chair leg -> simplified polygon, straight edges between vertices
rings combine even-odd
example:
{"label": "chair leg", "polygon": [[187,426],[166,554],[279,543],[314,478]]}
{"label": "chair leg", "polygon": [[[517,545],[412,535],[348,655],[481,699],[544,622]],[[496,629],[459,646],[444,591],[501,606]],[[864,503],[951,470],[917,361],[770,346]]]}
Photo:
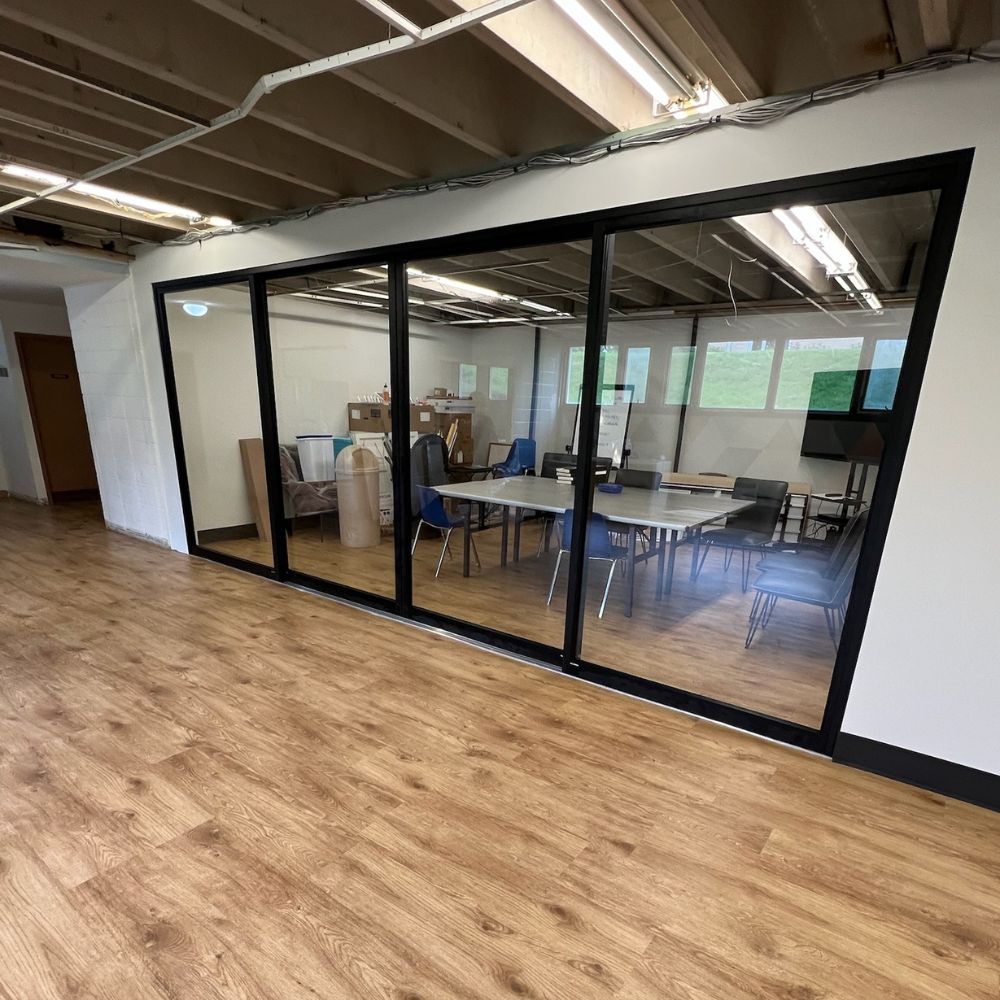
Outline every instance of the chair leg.
{"label": "chair leg", "polygon": [[741,549],[741,574],[742,592],[746,593],[749,587],[750,565],[750,552],[745,549]]}
{"label": "chair leg", "polygon": [[418,521],[418,522],[411,547],[411,556],[415,553],[421,529],[424,523],[422,519]]}
{"label": "chair leg", "polygon": [[764,600],[764,594],[760,591],[756,591],[748,620],[748,630],[745,642],[745,648],[749,648],[759,626],[759,621],[761,605]]}
{"label": "chair leg", "polygon": [[448,550],[448,545],[451,533],[453,529],[447,529],[445,535],[435,573],[436,579],[439,575],[441,570],[445,555]]}
{"label": "chair leg", "polygon": [[599,611],[599,618],[603,618],[616,565],[616,564],[622,560],[616,560],[611,563],[602,601]]}
{"label": "chair leg", "polygon": [[824,606],[824,613],[829,634],[835,648],[838,646],[839,642],[837,634],[837,625],[834,610]]}
{"label": "chair leg", "polygon": [[474,556],[477,568],[481,570],[482,568],[480,559],[477,547],[474,538],[470,533],[470,540],[472,552]]}
{"label": "chair leg", "polygon": [[775,595],[769,595],[766,601],[763,615],[761,625],[762,628],[766,628],[769,624],[775,607],[778,601],[778,597]]}
{"label": "chair leg", "polygon": [[695,580],[699,577],[712,545],[703,540],[701,543],[701,556],[699,561],[695,570],[694,578]]}
{"label": "chair leg", "polygon": [[547,601],[547,605],[550,605],[552,600],[555,585],[558,573],[560,568],[563,551],[561,548],[557,555],[557,559],[551,580]]}
{"label": "chair leg", "polygon": [[734,549],[729,547],[725,548],[724,572],[728,574],[732,560]]}

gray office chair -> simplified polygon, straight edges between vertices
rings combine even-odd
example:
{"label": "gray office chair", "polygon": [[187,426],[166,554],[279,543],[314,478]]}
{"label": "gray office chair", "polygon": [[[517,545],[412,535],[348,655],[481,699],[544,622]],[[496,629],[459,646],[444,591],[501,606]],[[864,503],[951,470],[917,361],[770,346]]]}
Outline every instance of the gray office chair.
{"label": "gray office chair", "polygon": [[699,576],[709,553],[714,547],[723,547],[725,554],[724,571],[728,572],[734,552],[739,550],[741,555],[741,587],[744,593],[748,590],[752,555],[760,552],[771,543],[788,490],[788,482],[739,477],[735,480],[732,499],[754,501],[752,506],[729,517],[724,527],[703,531],[700,543],[702,547],[701,557],[695,569],[695,580]]}
{"label": "gray office chair", "polygon": [[850,536],[844,545],[838,545],[835,553],[822,568],[811,570],[801,565],[796,568],[773,568],[760,573],[754,585],[755,595],[749,617],[745,648],[749,648],[757,632],[769,625],[775,607],[780,599],[822,607],[831,640],[836,648],[839,643],[839,630],[843,625],[846,605],[849,599],[867,522],[867,511],[862,511],[850,524]]}

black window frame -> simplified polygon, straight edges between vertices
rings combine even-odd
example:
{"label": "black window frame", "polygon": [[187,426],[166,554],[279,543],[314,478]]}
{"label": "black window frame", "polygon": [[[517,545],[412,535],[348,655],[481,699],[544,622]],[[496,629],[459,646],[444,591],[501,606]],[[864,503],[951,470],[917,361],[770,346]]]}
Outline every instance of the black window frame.
{"label": "black window frame", "polygon": [[[840,730],[856,665],[960,218],[975,150],[961,149],[940,154],[687,195],[662,200],[475,231],[160,282],[152,285],[188,546],[192,554],[336,597],[524,657],[589,681],[830,756]],[[393,485],[395,505],[396,597],[388,599],[289,570],[284,536],[265,283],[271,278],[298,276],[319,270],[389,264],[391,389],[394,399],[410,399],[408,372],[407,262],[572,241],[590,241],[591,252],[582,399],[596,399],[599,351],[607,336],[610,274],[616,233],[764,212],[787,203],[818,205],[924,191],[939,190],[939,200],[920,288],[917,295],[891,417],[889,440],[873,495],[869,521],[820,727],[815,729],[585,661],[581,657],[585,533],[577,532],[571,550],[564,641],[560,649],[414,607],[409,547],[403,538],[410,521],[408,420],[407,407],[393,407]],[[249,281],[274,543],[273,569],[199,547],[194,532],[165,305],[166,294],[231,284]],[[580,516],[589,516],[592,498],[586,485],[592,479],[597,407],[583,406],[580,413],[580,440],[592,444],[579,450],[576,503]]]}

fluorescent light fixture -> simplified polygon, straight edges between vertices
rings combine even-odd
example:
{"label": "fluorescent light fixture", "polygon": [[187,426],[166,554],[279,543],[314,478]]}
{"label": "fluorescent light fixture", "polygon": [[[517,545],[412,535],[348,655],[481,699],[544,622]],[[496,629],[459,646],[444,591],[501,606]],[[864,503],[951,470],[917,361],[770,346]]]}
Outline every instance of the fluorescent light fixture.
{"label": "fluorescent light fixture", "polygon": [[548,314],[558,314],[559,310],[549,306],[526,299],[521,299],[520,304],[530,309],[531,309]]}
{"label": "fluorescent light fixture", "polygon": [[[66,189],[75,193],[110,203],[116,207],[132,209],[148,215],[174,217],[184,219],[193,224],[208,224],[217,228],[232,226],[232,220],[219,216],[205,216],[193,210],[154,199],[83,181],[76,181]],[[12,163],[0,166],[0,172],[47,187],[70,184],[70,178],[56,173]]]}
{"label": "fluorescent light fixture", "polygon": [[671,97],[660,83],[639,62],[586,8],[579,0],[555,0],[556,5],[609,56],[644,90],[659,104],[666,108],[671,102]]}
{"label": "fluorescent light fixture", "polygon": [[405,34],[413,38],[419,38],[422,30],[415,24],[396,10],[383,0],[359,0],[363,5]]}
{"label": "fluorescent light fixture", "polygon": [[729,102],[710,84],[699,87],[696,96],[692,98],[675,102],[671,107],[671,115],[676,119],[683,119],[694,116],[709,113],[729,106]]}
{"label": "fluorescent light fixture", "polygon": [[186,302],[182,304],[183,311],[188,315],[192,317],[202,317],[206,315],[208,311],[208,307],[205,303],[195,302]]}

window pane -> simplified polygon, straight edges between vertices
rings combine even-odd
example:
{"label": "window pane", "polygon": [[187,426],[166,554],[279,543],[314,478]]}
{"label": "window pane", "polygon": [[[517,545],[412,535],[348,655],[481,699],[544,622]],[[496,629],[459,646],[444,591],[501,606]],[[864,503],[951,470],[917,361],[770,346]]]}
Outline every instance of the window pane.
{"label": "window pane", "polygon": [[470,396],[477,390],[477,366],[473,364],[463,364],[459,364],[459,396],[466,397]]}
{"label": "window pane", "polygon": [[766,401],[774,352],[773,345],[766,341],[721,341],[708,344],[701,393],[700,406],[711,408],[764,408]]}
{"label": "window pane", "polygon": [[696,347],[688,347],[674,346],[671,351],[667,380],[665,403],[669,405],[685,405],[689,403],[692,377],[696,353]]}
{"label": "window pane", "polygon": [[651,351],[650,347],[630,347],[627,351],[624,384],[634,386],[633,403],[644,403],[646,392]]}
{"label": "window pane", "polygon": [[865,409],[890,409],[893,404],[899,376],[899,371],[907,341],[899,339],[884,339],[878,341],[875,346],[871,373],[863,404]]}
{"label": "window pane", "polygon": [[568,356],[566,397],[565,402],[572,405],[579,404],[582,385],[584,350],[584,346],[574,346],[569,349]]}
{"label": "window pane", "polygon": [[509,369],[505,367],[490,367],[489,392],[489,399],[495,401],[505,401],[508,397],[508,387]]}
{"label": "window pane", "polygon": [[[617,346],[610,345],[602,348],[598,368],[598,385],[603,387],[617,385],[618,358],[619,350]],[[603,393],[603,400],[609,403],[614,394],[612,389],[605,389]]]}
{"label": "window pane", "polygon": [[[846,412],[850,407],[863,341],[861,337],[829,339],[789,339],[786,343],[781,365],[776,404],[778,409],[804,409]],[[839,377],[829,377],[813,381],[817,372],[837,372]]]}

